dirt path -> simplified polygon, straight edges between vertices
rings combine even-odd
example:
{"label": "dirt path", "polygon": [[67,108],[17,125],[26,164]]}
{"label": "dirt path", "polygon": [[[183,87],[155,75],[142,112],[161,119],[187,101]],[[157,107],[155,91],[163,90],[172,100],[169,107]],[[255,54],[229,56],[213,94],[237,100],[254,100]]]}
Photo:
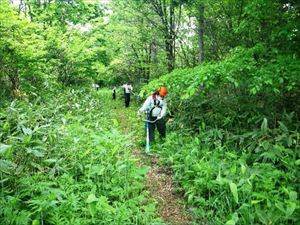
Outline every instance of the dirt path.
{"label": "dirt path", "polygon": [[[191,218],[185,213],[184,206],[181,202],[182,202],[179,195],[175,193],[172,181],[172,175],[171,171],[167,168],[163,167],[158,164],[159,158],[154,155],[148,156],[143,153],[144,150],[137,147],[133,150],[133,153],[137,159],[139,159],[140,164],[149,166],[150,168],[146,178],[146,183],[145,185],[148,190],[153,198],[157,201],[158,205],[157,210],[158,215],[166,222],[173,225],[191,225]],[[123,128],[125,133],[128,133],[134,130],[131,123],[130,123],[128,111],[124,113],[123,109],[117,112],[117,118]],[[135,143],[137,142],[134,135],[131,140]]]}

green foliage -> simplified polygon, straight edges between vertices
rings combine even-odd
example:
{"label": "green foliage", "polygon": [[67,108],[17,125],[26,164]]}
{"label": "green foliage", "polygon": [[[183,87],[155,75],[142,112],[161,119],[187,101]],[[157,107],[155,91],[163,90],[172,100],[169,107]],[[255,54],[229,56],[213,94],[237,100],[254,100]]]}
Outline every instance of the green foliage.
{"label": "green foliage", "polygon": [[[93,28],[88,32],[81,32],[75,28],[65,33],[61,32],[59,28],[52,28],[48,33],[48,56],[51,60],[51,64],[53,68],[53,73],[57,76],[59,80],[66,84],[74,84],[81,80],[87,80],[90,78],[97,81],[103,74],[102,68],[109,63],[109,59],[106,53],[106,48],[103,36],[99,31],[102,28]],[[59,32],[61,39],[57,39],[57,35]]]}
{"label": "green foliage", "polygon": [[181,118],[190,127],[197,129],[203,119],[207,125],[230,128],[253,124],[253,120],[248,117],[260,121],[262,115],[268,117],[271,126],[274,126],[283,110],[294,111],[299,114],[298,100],[300,80],[298,74],[300,61],[297,57],[289,55],[283,55],[276,53],[269,53],[267,48],[263,45],[258,45],[251,49],[237,48],[226,58],[220,62],[205,64],[192,69],[186,69],[176,70],[169,74],[163,76],[159,79],[153,81],[142,89],[141,96],[148,94],[157,89],[160,85],[166,85],[169,89],[169,104],[171,113]]}
{"label": "green foliage", "polygon": [[[57,79],[66,85],[87,82],[91,82],[91,80],[99,80],[103,74],[103,68],[109,64],[110,60],[106,52],[106,46],[104,38],[104,25],[100,6],[96,3],[86,3],[83,1],[70,1],[69,3],[62,1],[56,1],[49,3],[39,4],[35,1],[24,1],[20,2],[20,6],[21,12],[17,13],[12,6],[5,1],[1,1],[0,8],[1,13],[0,20],[0,64],[2,65],[0,71],[0,81],[7,90],[11,90],[16,97],[22,97],[26,96],[26,91],[30,92],[37,88],[42,89],[46,87]],[[68,16],[64,16],[65,12],[69,12]],[[7,91],[2,94],[7,94]]]}
{"label": "green foliage", "polygon": [[44,68],[42,59],[45,53],[45,50],[43,46],[45,43],[41,36],[38,34],[41,29],[37,24],[31,23],[23,17],[18,16],[8,4],[6,1],[1,1],[0,6],[0,61],[1,66],[0,73],[0,78],[3,84],[7,78],[10,82],[11,90],[19,90],[20,79],[31,80],[37,82],[41,76],[45,75],[42,70]]}
{"label": "green foliage", "polygon": [[[239,47],[233,49],[222,61],[206,63],[194,68],[178,69],[151,82],[142,88],[140,95],[143,98],[163,84],[169,88],[168,105],[170,112],[169,128],[177,133],[170,133],[162,149],[155,149],[162,157],[161,161],[172,168],[175,176],[175,181],[185,196],[191,210],[197,223],[220,224],[299,224],[299,200],[297,192],[299,188],[298,176],[299,170],[299,83],[300,61],[294,46],[288,49],[278,48],[271,43],[264,43],[270,37],[264,37],[262,41],[249,48]],[[259,0],[252,3],[257,4]]]}
{"label": "green foliage", "polygon": [[[298,193],[299,185],[296,178],[299,171],[297,164],[297,156],[293,153],[292,148],[286,148],[279,143],[273,144],[269,142],[269,149],[258,151],[254,153],[250,153],[244,150],[238,150],[228,141],[224,142],[221,137],[217,137],[214,141],[210,138],[210,130],[204,131],[194,137],[186,136],[179,132],[169,134],[167,139],[162,148],[155,149],[160,154],[162,162],[168,165],[173,169],[175,180],[182,188],[189,206],[193,213],[195,220],[200,223],[206,220],[208,224],[295,224],[299,221],[300,206]],[[261,158],[262,154],[272,151],[272,149],[276,149],[282,152],[275,157],[276,161]],[[258,147],[257,141],[251,140]]]}
{"label": "green foliage", "polygon": [[0,147],[0,183],[1,187],[0,200],[0,220],[6,224],[109,224],[149,224],[161,221],[155,217],[155,204],[144,190],[143,180],[148,168],[138,167],[129,150],[132,146],[129,136],[122,135],[119,126],[110,110],[108,96],[110,92],[94,93],[84,89],[80,91],[62,88],[60,93],[53,94],[38,98],[30,103],[23,101],[16,100],[1,110]]}
{"label": "green foliage", "polygon": [[[5,1],[0,1],[0,187],[0,221],[4,224],[164,224],[155,214],[156,203],[152,201],[144,190],[143,179],[148,169],[137,165],[129,150],[133,146],[130,140],[132,134],[123,135],[108,102],[108,92],[92,93],[83,87],[90,82],[101,79],[107,85],[130,80],[140,84],[153,80],[139,92],[142,99],[162,85],[168,86],[169,128],[178,132],[169,134],[161,149],[156,149],[164,162],[173,169],[175,182],[182,191],[197,224],[299,224],[299,139],[300,92],[299,34],[299,4],[295,1],[268,0],[242,1],[233,0],[161,1],[111,1],[112,12],[106,11],[98,1],[73,0],[69,1],[38,1],[28,0],[19,2],[19,8],[14,8]],[[191,30],[202,28],[198,18],[202,19],[205,26],[203,38],[205,63],[195,68],[176,69],[171,73],[158,77],[171,68],[176,53],[177,67],[196,66],[199,36]],[[80,90],[66,89],[65,85],[81,85]],[[22,99],[12,100],[6,97],[11,92]],[[103,15],[110,14],[109,19]]]}

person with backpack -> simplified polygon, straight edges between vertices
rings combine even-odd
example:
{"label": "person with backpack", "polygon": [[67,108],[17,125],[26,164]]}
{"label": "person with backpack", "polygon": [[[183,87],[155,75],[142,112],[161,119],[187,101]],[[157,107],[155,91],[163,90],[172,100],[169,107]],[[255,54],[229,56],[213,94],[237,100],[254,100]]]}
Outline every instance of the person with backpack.
{"label": "person with backpack", "polygon": [[125,107],[129,107],[130,99],[130,95],[133,89],[131,85],[126,83],[123,85],[122,86],[124,89]]}
{"label": "person with backpack", "polygon": [[112,96],[113,100],[116,100],[116,87],[114,86],[112,90]]}
{"label": "person with backpack", "polygon": [[156,127],[158,131],[160,136],[160,140],[166,137],[166,126],[164,117],[165,117],[167,110],[167,100],[166,102],[167,88],[163,86],[156,91],[146,99],[142,106],[138,111],[138,115],[139,115],[144,112],[148,113],[147,114],[148,125],[149,131],[149,141],[152,142],[155,140],[155,129]]}

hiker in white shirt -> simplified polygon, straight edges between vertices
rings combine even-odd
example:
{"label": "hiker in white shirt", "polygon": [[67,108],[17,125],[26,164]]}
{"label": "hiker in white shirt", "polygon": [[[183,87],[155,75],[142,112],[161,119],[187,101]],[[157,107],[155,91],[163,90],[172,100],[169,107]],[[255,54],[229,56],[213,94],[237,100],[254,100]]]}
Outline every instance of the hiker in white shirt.
{"label": "hiker in white shirt", "polygon": [[130,95],[133,89],[131,85],[126,83],[121,86],[124,88],[125,105],[125,107],[129,107],[130,99]]}
{"label": "hiker in white shirt", "polygon": [[143,105],[138,111],[139,116],[142,112],[146,112],[148,116],[147,120],[152,121],[156,121],[154,122],[149,122],[148,127],[149,125],[149,142],[153,142],[155,138],[154,132],[156,127],[160,135],[160,139],[162,139],[166,137],[166,126],[164,118],[166,114],[167,108],[167,103],[165,98],[167,94],[167,88],[165,87],[160,87],[160,89],[155,92],[147,98]]}
{"label": "hiker in white shirt", "polygon": [[99,85],[95,83],[91,85],[93,86],[92,87],[96,89],[98,92],[99,88]]}

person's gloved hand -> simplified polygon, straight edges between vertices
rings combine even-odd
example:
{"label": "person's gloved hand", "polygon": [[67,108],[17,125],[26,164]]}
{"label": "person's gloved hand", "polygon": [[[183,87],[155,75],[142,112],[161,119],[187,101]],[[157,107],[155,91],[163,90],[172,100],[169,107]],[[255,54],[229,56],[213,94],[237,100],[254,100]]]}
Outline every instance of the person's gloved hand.
{"label": "person's gloved hand", "polygon": [[157,120],[163,119],[162,118],[162,116],[160,114],[157,118]]}

